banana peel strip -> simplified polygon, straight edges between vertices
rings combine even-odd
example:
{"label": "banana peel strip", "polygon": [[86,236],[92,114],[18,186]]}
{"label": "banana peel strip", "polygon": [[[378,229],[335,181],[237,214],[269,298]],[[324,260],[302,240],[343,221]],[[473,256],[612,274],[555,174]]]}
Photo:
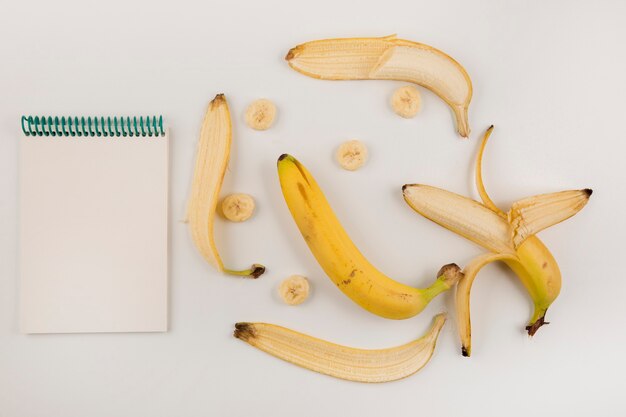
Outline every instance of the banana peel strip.
{"label": "banana peel strip", "polygon": [[219,271],[234,275],[256,278],[265,272],[265,267],[256,263],[249,269],[240,271],[232,270],[225,268],[215,242],[214,233],[214,224],[219,196],[224,177],[229,160],[232,137],[232,128],[229,108],[226,99],[223,94],[218,94],[210,103],[204,118],[198,143],[196,160],[187,215],[189,227],[193,241],[198,250],[207,262]]}
{"label": "banana peel strip", "polygon": [[391,348],[367,350],[339,345],[279,326],[265,323],[236,323],[234,333],[235,337],[257,348],[278,358],[306,369],[337,378],[358,382],[379,383],[392,381],[408,377],[423,368],[433,355],[438,336],[446,320],[446,313],[441,313],[435,317],[429,330],[420,338],[403,345]]}
{"label": "banana peel strip", "polygon": [[512,239],[516,248],[520,246],[526,239],[549,227],[559,223],[573,216],[581,210],[587,203],[592,193],[592,189],[584,189],[582,190],[571,190],[539,195],[523,199],[514,203],[508,213],[508,220],[512,227]]}
{"label": "banana peel strip", "polygon": [[476,157],[475,178],[475,184],[482,201],[485,206],[504,218],[506,215],[503,211],[499,209],[489,196],[486,190],[482,176],[482,161],[486,145],[493,131],[494,127],[492,124],[485,133],[482,140]]}
{"label": "banana peel strip", "polygon": [[516,258],[506,254],[490,253],[486,253],[473,259],[463,270],[464,275],[457,284],[455,300],[457,316],[457,321],[458,331],[461,339],[463,356],[471,356],[471,330],[470,307],[470,295],[472,284],[478,273],[483,267],[492,262],[506,260],[515,260]]}

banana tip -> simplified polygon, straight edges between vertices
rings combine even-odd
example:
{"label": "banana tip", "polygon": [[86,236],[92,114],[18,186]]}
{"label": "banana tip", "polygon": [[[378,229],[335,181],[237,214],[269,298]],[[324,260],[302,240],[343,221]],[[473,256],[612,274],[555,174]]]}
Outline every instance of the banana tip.
{"label": "banana tip", "polygon": [[214,106],[218,106],[226,102],[225,95],[222,93],[218,93],[210,103],[210,107],[213,108]]}
{"label": "banana tip", "polygon": [[468,117],[468,112],[467,105],[458,105],[460,106],[455,106],[454,111],[455,116],[457,125],[457,130],[461,137],[466,139],[469,138],[470,132]]}
{"label": "banana tip", "polygon": [[256,333],[253,323],[240,322],[235,324],[235,329],[233,333],[233,336],[241,340],[246,341],[250,339],[255,337]]}
{"label": "banana tip", "polygon": [[583,190],[587,195],[587,197],[589,197],[593,194],[593,190],[588,188],[587,188]]}
{"label": "banana tip", "polygon": [[545,313],[544,316],[543,316],[538,319],[533,323],[525,327],[525,329],[528,333],[529,336],[534,336],[541,326],[546,325],[550,323],[545,321]]}
{"label": "banana tip", "polygon": [[286,55],[285,58],[286,61],[290,61],[291,60],[297,56],[297,47],[293,47],[295,48],[291,48]]}
{"label": "banana tip", "polygon": [[462,356],[466,357],[470,357],[471,353],[471,349],[463,345],[461,348]]}
{"label": "banana tip", "polygon": [[266,270],[265,266],[258,264],[253,264],[251,274],[250,272],[250,277],[254,278],[255,279],[261,276]]}
{"label": "banana tip", "polygon": [[464,275],[461,269],[458,265],[454,263],[449,264],[445,265],[441,268],[437,274],[437,277],[441,277],[444,282],[450,286],[455,285],[459,280],[463,278]]}
{"label": "banana tip", "polygon": [[277,162],[282,162],[280,161],[286,160],[290,162],[297,162],[295,158],[289,154],[284,154],[280,155]]}
{"label": "banana tip", "polygon": [[409,190],[410,192],[409,188],[413,187],[417,187],[420,185],[418,184],[405,184],[402,186],[402,190],[403,194],[406,194]]}

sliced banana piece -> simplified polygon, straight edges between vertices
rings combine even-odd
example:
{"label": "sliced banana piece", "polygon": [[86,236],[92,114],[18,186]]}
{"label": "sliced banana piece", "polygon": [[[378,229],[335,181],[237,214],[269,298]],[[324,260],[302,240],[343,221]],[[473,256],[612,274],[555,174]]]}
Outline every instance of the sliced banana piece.
{"label": "sliced banana piece", "polygon": [[255,208],[255,201],[251,195],[240,193],[235,194],[231,194],[225,197],[222,202],[222,212],[225,218],[233,222],[242,222],[248,220],[253,215]]}
{"label": "sliced banana piece", "polygon": [[304,276],[296,275],[292,275],[281,282],[279,289],[279,293],[284,302],[289,305],[297,305],[303,303],[308,297],[310,290],[310,286],[308,281]]}
{"label": "sliced banana piece", "polygon": [[392,108],[396,114],[404,118],[412,118],[421,110],[421,99],[419,91],[414,86],[404,86],[396,89],[392,97],[391,102]]}
{"label": "sliced banana piece", "polygon": [[446,320],[446,314],[436,315],[429,330],[420,338],[399,346],[383,349],[361,349],[339,345],[279,326],[265,323],[236,323],[234,333],[235,337],[263,351],[283,360],[307,369],[337,378],[358,382],[379,383],[392,381],[408,377],[423,368],[432,357],[439,334]]}
{"label": "sliced banana piece", "polygon": [[351,140],[343,143],[339,146],[336,152],[336,159],[342,168],[352,171],[356,170],[363,166],[367,162],[368,156],[368,150],[364,143],[358,140]]}
{"label": "sliced banana piece", "polygon": [[270,100],[264,99],[258,99],[250,104],[246,110],[245,117],[246,124],[253,129],[258,130],[266,130],[273,125],[277,112],[276,107]]}
{"label": "sliced banana piece", "polygon": [[469,137],[468,107],[472,97],[472,83],[465,69],[455,60],[443,52],[428,45],[401,39],[393,35],[380,38],[347,38],[316,40],[299,45],[291,49],[285,58],[293,69],[310,77],[329,80],[395,80],[415,83],[432,91],[448,104],[454,113],[458,132],[463,137]]}

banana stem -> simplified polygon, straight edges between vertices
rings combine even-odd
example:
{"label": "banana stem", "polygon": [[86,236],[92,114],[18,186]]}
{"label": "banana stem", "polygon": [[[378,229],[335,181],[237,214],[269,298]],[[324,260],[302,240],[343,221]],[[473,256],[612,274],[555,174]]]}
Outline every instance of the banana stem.
{"label": "banana stem", "polygon": [[467,105],[456,105],[453,110],[455,115],[457,126],[457,130],[460,135],[464,138],[469,138],[470,131],[468,119],[468,112]]}
{"label": "banana stem", "polygon": [[426,303],[426,304],[436,297],[438,295],[450,289],[451,286],[441,279],[439,277],[430,287],[423,289],[423,293]]}
{"label": "banana stem", "polygon": [[423,294],[428,303],[438,295],[448,290],[458,282],[464,275],[459,266],[453,263],[442,266],[437,274],[437,278],[433,284],[423,290]]}
{"label": "banana stem", "polygon": [[261,276],[265,271],[265,266],[258,264],[253,264],[251,268],[244,270],[238,270],[224,269],[223,272],[230,275],[240,276],[255,279]]}
{"label": "banana stem", "polygon": [[548,308],[535,308],[534,314],[530,321],[530,324],[525,327],[525,329],[528,333],[528,335],[532,337],[538,330],[542,326],[550,323],[545,321],[545,316]]}

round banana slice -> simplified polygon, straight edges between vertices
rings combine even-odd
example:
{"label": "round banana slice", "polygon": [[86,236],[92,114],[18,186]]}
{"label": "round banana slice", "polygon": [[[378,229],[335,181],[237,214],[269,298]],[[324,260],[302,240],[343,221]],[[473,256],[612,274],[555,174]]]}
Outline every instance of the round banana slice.
{"label": "round banana slice", "polygon": [[343,169],[352,171],[356,170],[363,166],[366,162],[368,157],[368,151],[366,145],[357,140],[350,140],[340,145],[336,153],[336,159]]}
{"label": "round banana slice", "polygon": [[395,113],[404,118],[412,118],[418,113],[421,107],[421,99],[419,91],[414,86],[406,86],[396,89],[390,102]]}
{"label": "round banana slice", "polygon": [[265,130],[271,127],[274,121],[277,112],[276,107],[270,100],[264,99],[258,99],[250,104],[246,110],[245,117],[246,124],[253,129],[258,130]]}
{"label": "round banana slice", "polygon": [[289,305],[298,305],[305,301],[308,297],[310,289],[309,282],[305,277],[298,275],[293,275],[282,281],[279,287],[279,293],[284,302]]}
{"label": "round banana slice", "polygon": [[231,194],[225,197],[222,202],[222,212],[225,218],[234,222],[241,222],[245,221],[251,217],[255,208],[255,202],[252,196],[247,194],[239,193],[237,194]]}

